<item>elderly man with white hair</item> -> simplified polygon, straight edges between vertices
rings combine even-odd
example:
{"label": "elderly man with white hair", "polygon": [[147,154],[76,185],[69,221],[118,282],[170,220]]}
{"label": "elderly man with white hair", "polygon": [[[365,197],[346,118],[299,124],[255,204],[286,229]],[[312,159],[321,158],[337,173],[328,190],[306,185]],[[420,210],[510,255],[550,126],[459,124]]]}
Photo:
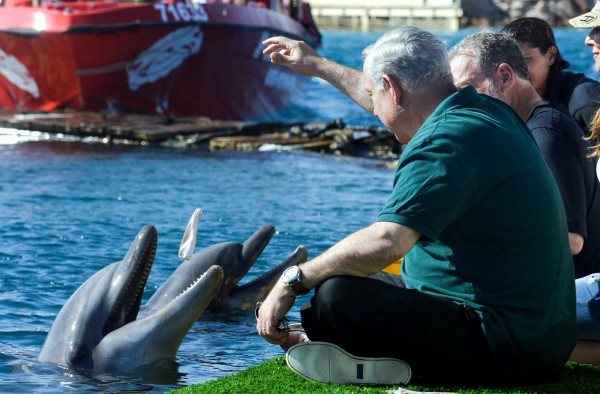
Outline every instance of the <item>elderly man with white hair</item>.
{"label": "elderly man with white hair", "polygon": [[[364,50],[363,72],[326,60],[303,43],[278,36],[264,41],[272,60],[304,75],[317,76],[333,84],[381,120],[405,147],[398,163],[391,194],[374,223],[350,235],[310,261],[288,269],[257,311],[257,332],[267,341],[287,348],[287,366],[306,379],[322,382],[365,384],[397,384],[420,378],[430,381],[503,385],[543,381],[555,377],[565,364],[575,344],[574,283],[565,216],[557,186],[526,125],[509,106],[468,86],[458,92],[453,82],[446,45],[432,34],[411,26],[390,31]],[[290,332],[283,323],[297,296],[314,289],[314,296],[300,310],[302,335]],[[403,257],[401,276],[380,273],[387,265]]]}

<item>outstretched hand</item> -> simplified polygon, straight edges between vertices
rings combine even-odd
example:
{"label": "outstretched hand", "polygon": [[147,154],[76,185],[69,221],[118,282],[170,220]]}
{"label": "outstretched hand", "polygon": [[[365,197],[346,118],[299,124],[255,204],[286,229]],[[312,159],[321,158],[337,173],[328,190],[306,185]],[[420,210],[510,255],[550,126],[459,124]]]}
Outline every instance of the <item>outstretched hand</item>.
{"label": "outstretched hand", "polygon": [[320,55],[311,47],[303,41],[298,41],[279,36],[268,39],[262,42],[266,47],[263,51],[263,53],[270,56],[271,62],[282,65],[301,75],[321,78],[331,84],[349,97],[367,111],[373,114],[374,108],[372,100],[370,96],[366,91],[365,84],[362,71],[348,67],[330,60]]}
{"label": "outstretched hand", "polygon": [[289,334],[282,326],[288,311],[293,307],[296,297],[287,286],[281,282],[276,284],[271,291],[260,307],[257,312],[257,322],[256,327],[258,334],[270,343],[280,345],[287,339]]}
{"label": "outstretched hand", "polygon": [[309,76],[316,76],[318,72],[318,62],[323,59],[317,52],[303,41],[298,41],[279,36],[268,39],[262,42],[266,47],[263,51],[264,54],[270,55],[271,62],[285,66],[302,75]]}

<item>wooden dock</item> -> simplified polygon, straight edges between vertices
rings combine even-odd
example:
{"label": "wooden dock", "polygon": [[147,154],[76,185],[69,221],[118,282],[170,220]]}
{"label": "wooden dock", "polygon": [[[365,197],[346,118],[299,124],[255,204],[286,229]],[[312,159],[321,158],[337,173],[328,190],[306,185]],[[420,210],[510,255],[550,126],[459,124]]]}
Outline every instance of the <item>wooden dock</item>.
{"label": "wooden dock", "polygon": [[311,6],[313,15],[319,27],[341,27],[358,28],[366,31],[375,28],[387,28],[405,25],[412,25],[427,28],[454,31],[458,30],[460,26],[460,19],[464,14],[459,0],[323,0],[308,0]]}
{"label": "wooden dock", "polygon": [[397,159],[400,153],[401,147],[390,132],[378,127],[359,127],[347,126],[341,119],[326,123],[316,122],[307,124],[299,123],[220,121],[202,117],[186,118],[169,118],[153,115],[129,114],[104,114],[96,112],[63,111],[22,113],[0,110],[0,134],[12,134],[21,136],[36,135],[38,140],[54,140],[79,141],[95,143],[193,148],[204,147],[214,151],[221,150],[306,150],[329,154],[356,156],[393,161]]}
{"label": "wooden dock", "polygon": [[95,112],[64,111],[19,113],[12,111],[0,111],[0,127],[17,130],[48,134],[53,137],[68,136],[82,138],[96,138],[107,144],[117,144],[121,143],[145,145],[188,145],[206,143],[213,137],[239,134],[251,135],[280,129],[290,126],[284,123],[217,121],[202,117],[175,119],[152,115],[132,114],[104,114]]}

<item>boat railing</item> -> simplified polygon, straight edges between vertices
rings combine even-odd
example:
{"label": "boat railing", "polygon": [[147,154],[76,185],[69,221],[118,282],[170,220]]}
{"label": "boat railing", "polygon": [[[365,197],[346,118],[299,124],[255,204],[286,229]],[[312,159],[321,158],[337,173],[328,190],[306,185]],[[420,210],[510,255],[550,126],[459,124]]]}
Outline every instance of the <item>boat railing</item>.
{"label": "boat railing", "polygon": [[[117,2],[156,2],[156,0],[95,0],[89,1],[73,0],[0,0],[0,6],[11,7],[28,7],[28,6],[58,9],[67,7],[74,10],[78,9],[105,8],[117,7]],[[299,21],[303,21],[303,0],[185,0],[183,1],[202,4],[224,4],[246,6],[271,9],[271,10],[285,14]],[[161,0],[165,2],[177,2],[177,0]],[[62,8],[62,3],[66,4]]]}
{"label": "boat railing", "polygon": [[46,2],[42,3],[42,7],[53,9],[61,9],[68,8],[73,11],[80,10],[107,9],[114,8],[118,8],[119,1],[115,0],[96,0],[88,1],[66,0],[59,0],[61,1]]}
{"label": "boat railing", "polygon": [[53,9],[71,8],[72,9],[85,9],[116,8],[121,0],[93,0],[89,1],[73,0],[49,0],[51,1],[43,0],[0,0],[0,6],[9,7],[39,7]]}
{"label": "boat railing", "polygon": [[270,9],[277,12],[280,12],[298,20],[302,20],[302,0],[190,0],[195,3],[206,4],[230,4],[243,6],[247,6]]}

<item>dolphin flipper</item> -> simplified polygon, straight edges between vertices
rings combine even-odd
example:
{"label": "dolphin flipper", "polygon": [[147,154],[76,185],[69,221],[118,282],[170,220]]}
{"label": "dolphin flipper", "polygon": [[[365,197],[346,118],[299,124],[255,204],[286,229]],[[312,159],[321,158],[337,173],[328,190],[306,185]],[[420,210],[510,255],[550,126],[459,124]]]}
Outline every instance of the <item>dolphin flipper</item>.
{"label": "dolphin flipper", "polygon": [[192,215],[186,227],[182,241],[180,247],[178,255],[181,259],[187,260],[191,259],[193,255],[196,243],[197,235],[197,230],[200,218],[202,214],[202,210],[199,208],[197,208]]}

